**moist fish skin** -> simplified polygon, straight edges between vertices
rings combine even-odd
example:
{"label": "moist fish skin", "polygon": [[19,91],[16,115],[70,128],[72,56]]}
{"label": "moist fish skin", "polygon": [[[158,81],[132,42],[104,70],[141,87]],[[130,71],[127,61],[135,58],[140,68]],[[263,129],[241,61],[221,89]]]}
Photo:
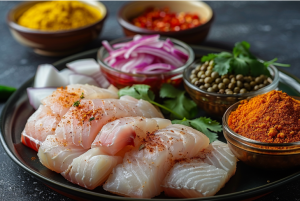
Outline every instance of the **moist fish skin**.
{"label": "moist fish skin", "polygon": [[192,157],[200,151],[206,148],[209,144],[209,140],[205,135],[198,131],[187,126],[174,124],[158,130],[152,134],[148,134],[144,142],[144,147],[140,150],[133,150],[126,153],[123,159],[123,163],[116,166],[106,182],[103,186],[104,189],[112,193],[128,197],[143,198],[151,198],[158,195],[162,192],[161,182],[176,160],[188,157]]}
{"label": "moist fish skin", "polygon": [[225,185],[227,178],[227,173],[225,170],[217,168],[215,166],[204,163],[200,158],[195,158],[193,159],[189,159],[177,162],[168,173],[164,180],[163,179],[162,185],[165,195],[172,197],[189,198],[201,197],[205,197],[214,195]]}
{"label": "moist fish skin", "polygon": [[114,155],[128,145],[131,145],[138,148],[141,144],[142,139],[146,137],[147,133],[152,133],[157,130],[164,128],[172,124],[170,120],[167,119],[157,118],[133,117],[124,117],[108,123],[103,126],[101,130],[96,137],[91,147],[101,147],[106,152],[111,155]]}
{"label": "moist fish skin", "polygon": [[55,134],[55,130],[61,118],[57,115],[53,114],[50,108],[46,106],[42,105],[40,105],[38,109],[30,116],[21,135],[21,139],[22,143],[38,152],[38,150],[42,142],[45,140],[48,135],[53,135]]}
{"label": "moist fish skin", "polygon": [[21,140],[23,144],[37,151],[44,140],[46,139],[47,135],[53,135],[57,126],[60,121],[62,116],[68,111],[75,101],[79,100],[82,93],[85,98],[118,98],[118,92],[113,86],[108,89],[104,89],[89,85],[84,85],[76,84],[74,85],[68,85],[65,89],[61,87],[55,91],[49,96],[42,100],[42,104],[31,116],[27,121],[25,128],[21,135]]}
{"label": "moist fish skin", "polygon": [[92,190],[98,186],[102,185],[106,180],[114,167],[118,164],[122,162],[122,158],[118,156],[109,156],[98,147],[97,148],[93,148],[76,158],[72,160],[74,161],[69,165],[68,169],[61,173],[67,180],[75,184],[77,184],[88,189]]}
{"label": "moist fish skin", "polygon": [[49,96],[42,100],[42,104],[46,105],[46,106],[50,107],[54,114],[57,114],[62,117],[69,109],[73,104],[74,102],[79,100],[81,95],[82,96],[87,99],[98,99],[113,98],[117,99],[118,97],[118,93],[113,89],[108,89],[100,88],[92,85],[84,84],[86,85],[80,84],[72,84],[74,85],[69,85],[64,88],[63,87],[59,88],[55,91]]}
{"label": "moist fish skin", "polygon": [[200,152],[195,156],[201,158],[204,162],[224,170],[228,173],[228,177],[226,182],[234,175],[236,171],[236,167],[238,159],[235,156],[231,151],[227,144],[220,141],[213,141],[207,148]]}
{"label": "moist fish skin", "polygon": [[58,173],[65,171],[72,162],[74,158],[76,158],[84,153],[89,150],[83,148],[79,146],[74,145],[65,141],[65,140],[57,138],[57,136],[53,135],[48,135],[46,139],[42,144],[39,149],[37,154],[41,163],[46,167],[49,169]]}
{"label": "moist fish skin", "polygon": [[132,98],[128,101],[124,96],[119,99],[95,99],[91,100],[85,99],[80,101],[80,105],[77,107],[71,107],[70,109],[64,116],[58,125],[55,134],[57,137],[65,140],[70,143],[73,143],[74,145],[81,146],[86,149],[91,148],[91,145],[98,133],[104,125],[110,122],[123,117],[136,116],[141,116],[149,118],[156,117],[162,118],[162,116],[153,105],[146,101],[136,99]]}

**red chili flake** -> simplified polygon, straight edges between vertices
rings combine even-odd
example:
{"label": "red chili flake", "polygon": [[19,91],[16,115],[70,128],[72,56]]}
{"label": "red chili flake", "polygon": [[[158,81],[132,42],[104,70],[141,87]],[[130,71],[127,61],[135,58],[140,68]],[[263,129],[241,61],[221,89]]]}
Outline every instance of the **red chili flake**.
{"label": "red chili flake", "polygon": [[141,28],[145,28],[151,30],[167,32],[172,31],[178,31],[193,28],[202,24],[198,15],[194,13],[190,13],[182,12],[178,13],[170,12],[169,8],[157,9],[159,8],[148,7],[141,15],[137,17],[130,21],[135,25]]}

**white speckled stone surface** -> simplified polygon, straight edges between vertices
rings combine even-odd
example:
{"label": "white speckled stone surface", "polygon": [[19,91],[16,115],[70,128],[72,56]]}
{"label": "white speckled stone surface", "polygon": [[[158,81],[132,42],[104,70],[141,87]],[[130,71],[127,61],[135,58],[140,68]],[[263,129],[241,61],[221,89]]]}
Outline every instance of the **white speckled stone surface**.
{"label": "white speckled stone surface", "polygon": [[[269,60],[277,57],[279,62],[292,64],[291,68],[285,70],[300,78],[300,69],[299,65],[300,55],[300,2],[236,2],[207,2],[215,10],[216,18],[208,38],[203,44],[224,48],[232,48],[235,42],[244,40],[250,42],[251,46],[251,51],[262,59]],[[9,32],[6,22],[7,11],[20,2],[14,2],[0,1],[0,85],[7,85],[18,87],[34,75],[38,65],[44,63],[52,63],[62,58],[60,57],[47,57],[36,55],[32,50],[22,46],[13,39]],[[0,144],[0,201],[39,201],[69,201],[70,199],[57,193],[26,173],[13,162],[6,154]],[[105,39],[110,40],[124,36],[116,18],[117,12],[124,2],[103,2],[107,5],[109,12],[109,16],[106,21],[104,29],[100,37],[94,42],[86,46],[84,50],[95,48],[100,46],[101,40]],[[276,200],[300,200],[300,181],[296,181],[283,186],[270,194],[257,200],[259,201]],[[1,112],[5,103],[0,103],[0,110]]]}

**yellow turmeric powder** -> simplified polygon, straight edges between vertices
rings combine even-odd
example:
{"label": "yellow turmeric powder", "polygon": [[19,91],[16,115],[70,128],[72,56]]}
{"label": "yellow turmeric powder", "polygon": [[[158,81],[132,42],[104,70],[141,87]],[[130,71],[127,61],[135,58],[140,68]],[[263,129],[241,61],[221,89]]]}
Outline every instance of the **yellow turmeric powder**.
{"label": "yellow turmeric powder", "polygon": [[245,137],[255,140],[263,142],[274,143],[286,143],[300,141],[300,101],[296,100],[295,99],[280,91],[274,91],[276,90],[260,95],[248,100],[241,101],[241,102],[237,109],[231,113],[228,120],[228,124],[231,129],[237,133]]}
{"label": "yellow turmeric powder", "polygon": [[41,30],[46,31],[55,31],[73,29],[85,26],[93,23],[101,19],[102,15],[99,10],[91,6],[81,2],[75,1],[53,1],[47,2],[38,3],[33,6],[23,13],[18,20],[18,24],[28,28]]}

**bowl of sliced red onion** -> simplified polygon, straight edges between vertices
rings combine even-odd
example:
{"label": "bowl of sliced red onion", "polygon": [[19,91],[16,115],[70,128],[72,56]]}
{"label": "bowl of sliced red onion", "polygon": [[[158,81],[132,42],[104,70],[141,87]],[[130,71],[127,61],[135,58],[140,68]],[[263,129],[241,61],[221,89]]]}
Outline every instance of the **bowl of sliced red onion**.
{"label": "bowl of sliced red onion", "polygon": [[158,91],[163,83],[170,83],[177,87],[182,81],[182,74],[184,69],[194,61],[194,53],[191,47],[184,43],[178,40],[170,38],[161,37],[158,35],[150,35],[146,36],[136,35],[133,37],[128,37],[115,40],[110,42],[104,41],[102,42],[103,46],[98,50],[97,59],[100,65],[103,74],[109,82],[118,88],[122,88],[127,86],[131,86],[135,84],[146,84],[151,86],[152,90]]}

